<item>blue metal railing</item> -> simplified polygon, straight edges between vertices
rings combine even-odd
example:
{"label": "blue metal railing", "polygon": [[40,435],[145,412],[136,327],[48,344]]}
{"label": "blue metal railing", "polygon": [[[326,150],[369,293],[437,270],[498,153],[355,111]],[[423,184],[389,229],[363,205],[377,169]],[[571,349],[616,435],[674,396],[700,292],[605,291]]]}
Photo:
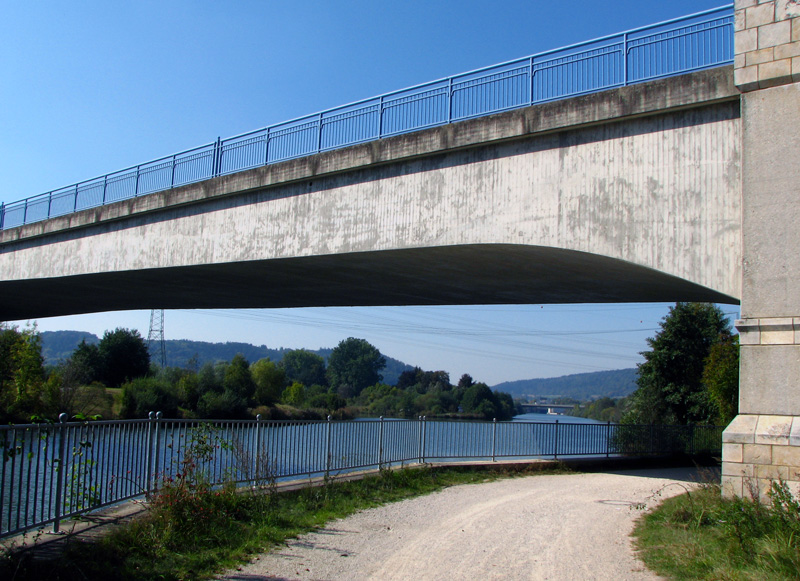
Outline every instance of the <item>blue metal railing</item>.
{"label": "blue metal railing", "polygon": [[15,202],[0,205],[0,230],[6,229],[235,172],[390,136],[527,106],[732,63],[733,59],[733,5],[719,8],[550,51],[386,94],[214,142]]}
{"label": "blue metal railing", "polygon": [[148,419],[68,423],[63,413],[58,423],[0,426],[0,539],[51,523],[57,531],[61,520],[130,499],[145,496],[181,471],[189,449],[198,444],[214,453],[204,459],[195,458],[211,484],[233,481],[243,485],[264,485],[267,481],[334,474],[389,465],[508,458],[536,458],[693,455],[720,454],[723,426],[680,426],[513,422],[418,420],[293,421],[253,420],[169,420],[151,412]]}

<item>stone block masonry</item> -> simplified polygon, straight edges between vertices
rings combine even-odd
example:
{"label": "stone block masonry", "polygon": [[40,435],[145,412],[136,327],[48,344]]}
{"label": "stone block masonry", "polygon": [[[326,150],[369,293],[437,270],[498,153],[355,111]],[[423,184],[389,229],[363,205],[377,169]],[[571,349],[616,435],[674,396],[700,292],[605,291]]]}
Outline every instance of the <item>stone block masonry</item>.
{"label": "stone block masonry", "polygon": [[738,0],[735,4],[735,83],[742,92],[746,92],[800,81],[800,0]]}

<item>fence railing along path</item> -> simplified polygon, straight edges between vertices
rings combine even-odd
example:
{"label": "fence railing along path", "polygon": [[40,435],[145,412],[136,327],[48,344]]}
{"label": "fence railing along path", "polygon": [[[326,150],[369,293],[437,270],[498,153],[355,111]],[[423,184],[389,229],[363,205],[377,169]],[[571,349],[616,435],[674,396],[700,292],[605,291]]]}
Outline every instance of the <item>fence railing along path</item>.
{"label": "fence railing along path", "polygon": [[10,228],[248,169],[381,138],[536,104],[733,63],[733,5],[715,9],[499,64],[349,104],[207,144],[5,205],[0,204],[0,230]]}
{"label": "fence railing along path", "polygon": [[151,493],[163,480],[174,477],[191,451],[199,444],[213,452],[199,467],[214,485],[229,481],[257,487],[272,481],[307,476],[338,474],[353,470],[403,464],[474,459],[493,460],[500,458],[556,458],[570,456],[636,456],[682,454],[720,454],[722,426],[628,426],[601,424],[420,420],[288,421],[243,420],[233,421],[165,420],[152,412],[147,420],[68,422],[64,413],[58,423],[0,426],[3,458],[0,470],[0,538],[52,523],[56,531],[63,519]]}

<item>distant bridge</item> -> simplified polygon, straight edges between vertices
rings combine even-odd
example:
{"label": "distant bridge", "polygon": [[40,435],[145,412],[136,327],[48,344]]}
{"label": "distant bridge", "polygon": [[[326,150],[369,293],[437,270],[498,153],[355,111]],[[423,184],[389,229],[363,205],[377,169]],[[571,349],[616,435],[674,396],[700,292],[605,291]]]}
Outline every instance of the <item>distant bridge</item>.
{"label": "distant bridge", "polygon": [[572,411],[575,406],[573,405],[557,404],[519,404],[518,407],[525,413],[563,414]]}

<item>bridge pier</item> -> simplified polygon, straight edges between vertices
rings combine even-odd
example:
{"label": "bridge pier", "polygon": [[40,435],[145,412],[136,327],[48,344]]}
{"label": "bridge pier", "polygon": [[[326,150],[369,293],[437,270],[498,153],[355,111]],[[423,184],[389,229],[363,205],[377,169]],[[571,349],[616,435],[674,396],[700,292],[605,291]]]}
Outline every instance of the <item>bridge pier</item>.
{"label": "bridge pier", "polygon": [[742,94],[743,149],[742,180],[743,224],[742,319],[735,323],[740,333],[741,354],[739,414],[723,433],[723,489],[727,495],[765,495],[774,480],[784,480],[796,493],[800,488],[800,267],[800,158],[800,0],[736,0],[735,65],[735,82]]}

